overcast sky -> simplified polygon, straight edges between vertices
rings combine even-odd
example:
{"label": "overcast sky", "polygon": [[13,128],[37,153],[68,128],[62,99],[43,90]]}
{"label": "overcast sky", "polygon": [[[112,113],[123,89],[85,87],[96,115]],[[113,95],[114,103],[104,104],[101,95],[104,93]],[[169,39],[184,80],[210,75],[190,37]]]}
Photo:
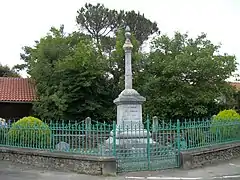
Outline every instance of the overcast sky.
{"label": "overcast sky", "polygon": [[189,32],[191,36],[195,36],[203,32],[207,33],[209,39],[216,43],[221,43],[222,47],[221,52],[226,52],[230,54],[235,54],[240,64],[240,0],[66,0],[4,0],[0,2],[0,18],[1,22],[0,31],[0,53],[1,51],[0,62],[4,65],[8,65],[11,67],[16,64],[21,63],[20,58],[21,47],[34,44],[34,40],[37,40],[48,32],[51,26],[59,27],[60,24],[65,24],[65,32],[70,32],[76,29],[76,24],[75,19],[77,10],[79,9],[87,2],[94,4],[98,3],[102,3],[109,8],[140,11],[149,19],[157,22],[162,33],[173,35],[174,31]]}

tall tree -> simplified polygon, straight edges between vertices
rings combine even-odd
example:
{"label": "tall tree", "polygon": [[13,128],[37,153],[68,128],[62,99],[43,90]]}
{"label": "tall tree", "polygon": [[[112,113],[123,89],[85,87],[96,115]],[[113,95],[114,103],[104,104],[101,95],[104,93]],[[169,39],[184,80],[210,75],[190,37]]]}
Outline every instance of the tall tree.
{"label": "tall tree", "polygon": [[13,69],[12,69],[6,65],[4,66],[0,64],[0,77],[20,77],[20,75]]}
{"label": "tall tree", "polygon": [[139,48],[145,40],[147,40],[149,36],[159,31],[156,23],[148,19],[142,14],[140,12],[136,13],[135,11],[122,11],[111,10],[100,4],[94,5],[88,3],[79,10],[76,18],[78,25],[79,23],[80,30],[85,30],[81,32],[87,32],[92,38],[96,40],[98,49],[102,54],[107,56],[108,71],[107,72],[112,76],[111,81],[113,84],[113,90],[116,97],[122,88],[124,71],[124,54],[123,45],[125,40],[124,33],[125,26],[129,25],[133,35],[132,40],[134,44],[133,54],[133,64],[135,73],[141,69],[141,58],[142,54],[139,50]]}
{"label": "tall tree", "polygon": [[230,77],[232,73],[236,70],[236,61],[235,57],[226,54],[222,55],[218,53],[220,46],[217,46],[207,39],[205,34],[202,34],[195,39],[189,38],[187,34],[181,34],[177,32],[173,38],[163,35],[156,38],[152,43],[151,53],[148,58],[148,62],[145,67],[144,72],[138,75],[139,81],[142,85],[139,90],[146,96],[148,100],[146,103],[146,111],[154,115],[158,115],[163,118],[184,118],[209,116],[211,112],[210,110],[213,106],[217,106],[216,101],[217,98],[226,96],[231,90],[231,88],[225,80]]}
{"label": "tall tree", "polygon": [[88,116],[102,120],[112,119],[113,112],[111,108],[112,106],[111,90],[106,73],[106,68],[103,57],[98,55],[91,40],[88,36],[76,32],[66,35],[63,26],[60,29],[52,28],[46,37],[40,39],[33,48],[25,47],[25,54],[22,55],[26,63],[29,73],[36,83],[37,90],[39,101],[34,104],[35,113],[40,117],[44,119],[72,119],[81,120]]}
{"label": "tall tree", "polygon": [[76,18],[77,22],[83,30],[86,30],[92,37],[96,39],[98,45],[100,42],[100,38],[106,36],[110,33],[114,31],[117,27],[121,20],[121,12],[120,14],[115,10],[111,10],[107,8],[103,7],[105,6],[100,4],[99,3],[95,6],[89,3],[86,3],[84,7],[77,11],[78,14]]}
{"label": "tall tree", "polygon": [[141,12],[130,11],[126,11],[123,17],[123,20],[124,24],[128,25],[138,41],[140,45],[142,45],[144,41],[148,39],[151,34],[157,33],[159,34],[160,32],[156,22],[153,22],[145,17],[145,15],[140,13]]}
{"label": "tall tree", "polygon": [[[104,49],[105,45],[109,45],[108,41],[106,44],[106,38],[102,44],[101,39],[110,35],[110,34],[114,35],[117,31],[117,29],[128,25],[139,42],[140,46],[145,40],[147,40],[149,36],[159,31],[158,27],[156,22],[153,22],[148,19],[142,14],[140,12],[136,13],[135,11],[126,11],[120,10],[122,11],[111,10],[100,4],[95,5],[95,6],[87,2],[84,7],[79,10],[76,19],[81,29],[85,30],[96,40],[98,45],[101,44]],[[112,46],[109,48],[112,49]]]}

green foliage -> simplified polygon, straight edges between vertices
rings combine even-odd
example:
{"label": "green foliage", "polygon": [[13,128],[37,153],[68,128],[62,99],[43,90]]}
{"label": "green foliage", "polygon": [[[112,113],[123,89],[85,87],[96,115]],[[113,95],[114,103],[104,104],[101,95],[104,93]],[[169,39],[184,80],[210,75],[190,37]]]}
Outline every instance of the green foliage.
{"label": "green foliage", "polygon": [[143,14],[132,11],[118,11],[109,9],[100,4],[95,5],[87,4],[78,11],[76,19],[80,28],[79,32],[75,32],[68,34],[64,33],[64,26],[58,28],[52,28],[46,36],[35,42],[35,47],[23,47],[24,53],[20,55],[25,64],[17,65],[16,69],[26,68],[30,76],[35,80],[39,99],[34,105],[34,114],[42,119],[68,119],[81,120],[89,116],[94,119],[109,121],[116,117],[115,106],[112,102],[124,87],[124,55],[123,45],[125,40],[124,31],[125,25],[129,25],[132,33],[131,41],[134,47],[132,51],[133,80],[134,86],[147,100],[144,104],[144,112],[154,116],[158,116],[162,119],[177,119],[210,116],[218,112],[220,108],[232,107],[233,103],[228,103],[224,101],[231,102],[234,93],[229,85],[225,80],[236,70],[236,57],[225,54],[221,55],[218,51],[220,46],[214,44],[203,34],[195,38],[191,38],[186,34],[176,33],[172,39],[166,35],[157,36],[152,42],[151,50],[149,54],[141,52],[141,46],[148,37],[158,32],[157,24],[146,18]]}
{"label": "green foliage", "polygon": [[[125,31],[121,28],[117,31],[116,36],[116,47],[114,51],[112,51],[111,55],[108,60],[108,72],[114,77],[110,80],[110,84],[111,82],[113,87],[113,93],[115,99],[124,88],[124,80],[125,64],[125,60],[124,62],[125,57],[125,53],[123,47],[123,46],[125,42]],[[131,39],[132,45],[133,43],[132,56],[132,68],[133,74],[137,74],[139,71],[141,66],[140,65],[140,53],[138,52],[139,44],[134,35],[135,34],[132,34]]]}
{"label": "green foliage", "polygon": [[211,132],[215,134],[216,134],[222,138],[233,138],[240,137],[240,116],[235,110],[231,109],[227,110],[220,111],[213,119],[212,122]]}
{"label": "green foliage", "polygon": [[33,147],[37,148],[44,147],[48,147],[50,143],[50,133],[51,133],[50,129],[47,124],[46,124],[40,120],[34,117],[28,116],[30,117],[25,117],[19,120],[15,123],[13,124],[8,133],[8,135],[9,141],[11,145],[21,146],[28,147]]}
{"label": "green foliage", "polygon": [[27,65],[28,72],[35,81],[36,84],[39,101],[34,104],[34,110],[35,114],[42,119],[52,119],[54,120],[63,119],[82,120],[89,116],[95,119],[103,119],[106,121],[112,118],[113,111],[112,108],[112,102],[111,89],[112,89],[108,76],[106,72],[107,67],[105,59],[99,55],[91,39],[87,36],[83,34],[74,32],[70,34],[65,35],[63,25],[60,29],[52,28],[46,37],[40,39],[33,48],[29,47],[25,47],[25,54],[22,56]]}
{"label": "green foliage", "polygon": [[143,72],[138,75],[138,80],[140,84],[139,90],[148,100],[145,104],[145,111],[153,115],[156,115],[165,119],[175,119],[211,116],[213,112],[209,111],[215,106],[218,106],[216,99],[229,93],[230,89],[229,84],[225,81],[236,69],[236,61],[235,57],[226,54],[222,55],[218,53],[220,46],[217,46],[207,39],[205,34],[203,34],[194,39],[189,37],[188,34],[183,34],[176,32],[173,38],[163,35],[155,38],[152,42],[151,52],[147,58],[146,61]]}
{"label": "green foliage", "polygon": [[9,66],[4,66],[0,64],[0,77],[20,77],[20,76],[15,70],[8,67]]}
{"label": "green foliage", "polygon": [[98,3],[97,5],[93,5],[87,2],[84,7],[83,7],[77,12],[78,14],[76,20],[80,27],[80,30],[84,30],[93,37],[96,41],[99,49],[103,50],[104,52],[108,52],[109,50],[113,50],[115,43],[112,43],[115,38],[109,38],[117,32],[117,28],[122,28],[127,25],[129,26],[136,38],[138,42],[142,45],[144,41],[148,39],[149,36],[159,31],[156,22],[153,22],[148,19],[142,14],[140,12],[136,13],[135,11],[122,11],[124,10],[117,11],[114,9],[112,10],[107,8],[103,5]]}
{"label": "green foliage", "polygon": [[97,42],[99,42],[101,36],[106,36],[111,32],[116,29],[117,26],[120,21],[120,16],[116,10],[111,10],[107,8],[103,7],[105,6],[99,3],[95,6],[89,3],[86,3],[84,7],[83,7],[77,12],[78,14],[76,18],[77,23],[93,37],[96,38]]}
{"label": "green foliage", "polygon": [[160,34],[160,32],[156,22],[153,22],[145,17],[144,14],[139,13],[141,12],[136,12],[132,10],[133,11],[126,11],[124,14],[123,18],[124,24],[128,25],[135,36],[140,45],[142,45],[144,41],[148,39],[150,35],[156,33]]}
{"label": "green foliage", "polygon": [[231,109],[227,110],[224,110],[219,112],[213,119],[215,121],[229,121],[236,120],[240,120],[240,116],[235,110]]}

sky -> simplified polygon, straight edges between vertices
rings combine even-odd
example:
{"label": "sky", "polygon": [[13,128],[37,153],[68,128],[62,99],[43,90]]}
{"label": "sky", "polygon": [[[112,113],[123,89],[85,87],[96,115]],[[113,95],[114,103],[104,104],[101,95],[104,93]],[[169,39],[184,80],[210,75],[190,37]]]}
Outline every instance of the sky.
{"label": "sky", "polygon": [[23,46],[30,46],[34,45],[34,41],[38,40],[46,34],[52,26],[58,27],[62,24],[64,24],[66,32],[71,32],[77,29],[75,18],[77,14],[77,10],[81,8],[86,2],[94,4],[101,3],[111,9],[135,10],[145,14],[145,17],[157,22],[162,34],[173,35],[175,31],[179,31],[183,33],[188,32],[191,37],[195,37],[202,32],[207,33],[207,37],[215,44],[222,43],[221,53],[225,52],[232,55],[236,55],[238,63],[240,63],[240,0],[67,0],[6,0],[0,2],[0,50],[1,54],[0,59],[0,63],[11,67],[22,62],[20,59],[20,55]]}

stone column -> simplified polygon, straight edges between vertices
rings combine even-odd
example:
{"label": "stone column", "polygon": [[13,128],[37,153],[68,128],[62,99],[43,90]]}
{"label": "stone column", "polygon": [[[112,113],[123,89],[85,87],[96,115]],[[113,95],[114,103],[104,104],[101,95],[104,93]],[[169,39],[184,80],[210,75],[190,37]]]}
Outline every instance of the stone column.
{"label": "stone column", "polygon": [[132,59],[131,55],[133,46],[130,40],[131,36],[130,29],[128,26],[126,29],[126,31],[125,35],[126,39],[125,43],[123,47],[125,51],[125,89],[132,89],[132,68],[131,59]]}
{"label": "stone column", "polygon": [[132,88],[132,56],[131,58],[132,50],[133,46],[130,39],[131,37],[130,29],[128,26],[126,29],[125,35],[126,39],[123,48],[125,51],[125,88],[114,101],[114,102],[117,106],[117,126],[128,126],[126,125],[133,126],[142,126],[142,104],[146,99],[140,95],[137,91]]}
{"label": "stone column", "polygon": [[[125,51],[125,88],[113,102],[117,105],[117,117],[116,140],[115,139],[116,147],[116,151],[126,149],[130,152],[138,149],[142,151],[142,152],[146,152],[147,143],[154,143],[150,137],[149,141],[147,139],[150,135],[150,133],[148,137],[148,132],[144,128],[142,120],[142,104],[146,99],[142,96],[135,90],[132,87],[132,70],[131,55],[133,46],[130,39],[131,35],[129,27],[127,27],[125,35],[126,39],[125,43],[123,47]],[[112,147],[112,143],[114,143],[113,138],[113,131],[110,138],[106,142],[106,147]]]}

